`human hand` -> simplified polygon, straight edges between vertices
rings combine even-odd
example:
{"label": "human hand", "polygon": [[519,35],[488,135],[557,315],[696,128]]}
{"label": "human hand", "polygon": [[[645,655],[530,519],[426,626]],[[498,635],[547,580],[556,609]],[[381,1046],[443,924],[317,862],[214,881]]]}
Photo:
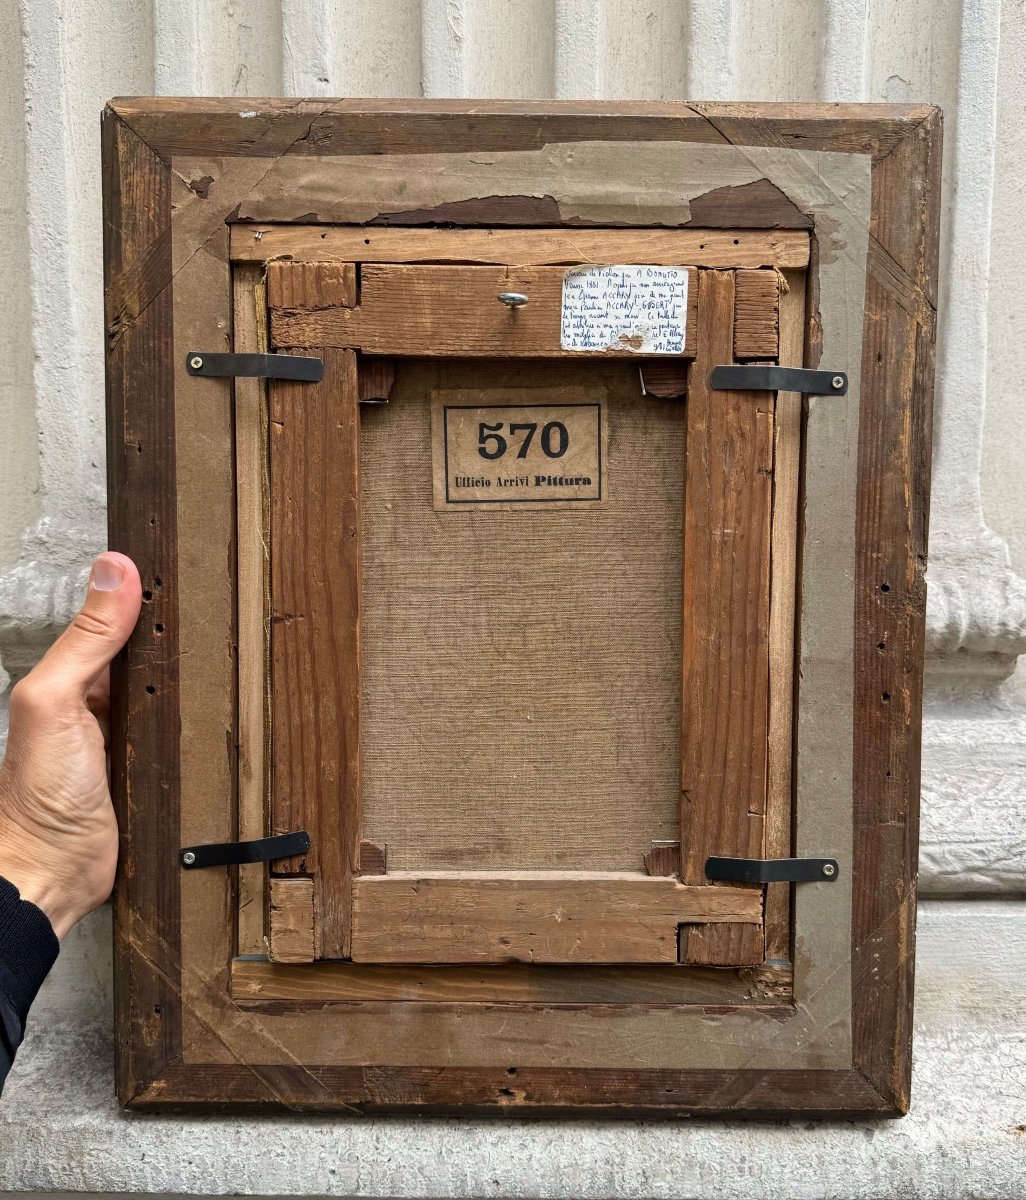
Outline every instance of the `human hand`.
{"label": "human hand", "polygon": [[94,560],[84,606],[34,669],[12,689],[8,749],[0,769],[0,873],[19,889],[22,898],[36,904],[49,918],[59,939],[108,897],[114,881],[119,834],[108,785],[106,746],[109,735],[109,663],[127,640],[140,614],[141,586],[137,567],[124,555],[108,551]]}

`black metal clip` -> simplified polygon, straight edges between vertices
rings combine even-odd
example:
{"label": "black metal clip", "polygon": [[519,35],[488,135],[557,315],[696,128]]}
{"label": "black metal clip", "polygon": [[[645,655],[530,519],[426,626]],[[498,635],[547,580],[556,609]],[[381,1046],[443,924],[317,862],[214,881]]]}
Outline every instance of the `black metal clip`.
{"label": "black metal clip", "polygon": [[311,847],[311,837],[305,830],[248,841],[218,843],[185,847],[180,850],[180,863],[184,869],[196,869],[229,865],[259,863],[306,853]]}
{"label": "black metal clip", "polygon": [[710,385],[714,390],[737,391],[786,391],[812,395],[845,395],[849,386],[846,372],[817,370],[769,365],[724,365],[713,368],[710,377]]}
{"label": "black metal clip", "polygon": [[831,858],[755,859],[722,857],[709,857],[705,865],[705,874],[710,880],[760,884],[780,882],[835,882],[839,874],[838,862]]}
{"label": "black metal clip", "polygon": [[317,382],[322,381],[324,372],[323,360],[318,358],[283,354],[235,353],[212,353],[192,351],[186,355],[186,364],[189,375],[211,377],[252,377]]}

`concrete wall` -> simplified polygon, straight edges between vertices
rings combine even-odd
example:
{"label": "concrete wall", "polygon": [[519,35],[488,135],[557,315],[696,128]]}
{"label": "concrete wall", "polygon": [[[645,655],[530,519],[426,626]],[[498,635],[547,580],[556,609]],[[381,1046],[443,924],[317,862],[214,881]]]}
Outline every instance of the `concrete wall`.
{"label": "concrete wall", "polygon": [[930,566],[929,687],[924,735],[923,908],[914,1111],[900,1124],[557,1124],[511,1127],[486,1122],[141,1120],[120,1117],[111,1101],[107,918],[102,913],[77,931],[41,1002],[35,1028],[0,1111],[0,1188],[144,1189],[397,1195],[1016,1196],[1026,1193],[1026,1044],[1019,1019],[1026,938],[1026,690],[1010,678],[1026,642],[1025,404],[1026,312],[1019,287],[1026,267],[1023,166],[1026,150],[1026,2],[1011,0],[444,0],[0,0],[0,146],[6,350],[0,383],[0,659],[12,676],[28,669],[71,613],[90,555],[104,544],[98,113],[113,94],[364,95],[933,101],[946,109],[945,208],[934,516]]}

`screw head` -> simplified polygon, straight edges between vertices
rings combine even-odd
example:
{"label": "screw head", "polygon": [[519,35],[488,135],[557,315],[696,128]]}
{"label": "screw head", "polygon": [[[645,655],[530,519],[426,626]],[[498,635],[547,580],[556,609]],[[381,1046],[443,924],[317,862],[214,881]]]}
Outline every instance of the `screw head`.
{"label": "screw head", "polygon": [[203,364],[203,359],[199,356],[193,356],[190,360],[190,365],[192,368],[197,370],[201,368]]}
{"label": "screw head", "polygon": [[499,301],[511,308],[516,308],[524,305],[529,302],[529,297],[525,294],[517,292],[500,292],[498,296]]}
{"label": "screw head", "polygon": [[835,375],[832,379],[832,385],[834,389],[839,390],[844,386],[845,381],[843,376],[839,375]]}
{"label": "screw head", "polygon": [[836,868],[834,864],[830,863],[825,863],[822,867],[822,872],[825,877],[832,878],[836,873]]}
{"label": "screw head", "polygon": [[185,866],[192,866],[196,860],[196,856],[194,852],[190,851],[186,851],[182,856],[182,861]]}

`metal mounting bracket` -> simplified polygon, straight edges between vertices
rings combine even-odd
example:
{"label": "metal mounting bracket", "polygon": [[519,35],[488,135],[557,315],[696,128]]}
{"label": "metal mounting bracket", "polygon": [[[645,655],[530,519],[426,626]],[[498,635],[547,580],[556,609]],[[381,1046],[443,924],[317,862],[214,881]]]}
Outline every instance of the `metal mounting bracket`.
{"label": "metal mounting bracket", "polygon": [[736,391],[788,391],[811,395],[829,395],[838,396],[846,394],[848,386],[848,378],[845,372],[764,365],[725,365],[712,368],[709,385],[715,390]]}
{"label": "metal mounting bracket", "polygon": [[220,843],[183,847],[179,853],[180,864],[186,869],[196,869],[241,864],[259,863],[306,853],[311,848],[310,834],[304,830],[250,841]]}
{"label": "metal mounting bracket", "polygon": [[187,370],[190,375],[210,377],[245,377],[268,378],[314,382],[322,381],[324,372],[323,360],[318,358],[283,354],[236,353],[212,353],[193,351],[186,355]]}
{"label": "metal mounting bracket", "polygon": [[705,875],[711,880],[761,884],[780,882],[834,882],[838,879],[839,869],[836,859],[829,858],[753,859],[723,857],[709,857],[705,865]]}

